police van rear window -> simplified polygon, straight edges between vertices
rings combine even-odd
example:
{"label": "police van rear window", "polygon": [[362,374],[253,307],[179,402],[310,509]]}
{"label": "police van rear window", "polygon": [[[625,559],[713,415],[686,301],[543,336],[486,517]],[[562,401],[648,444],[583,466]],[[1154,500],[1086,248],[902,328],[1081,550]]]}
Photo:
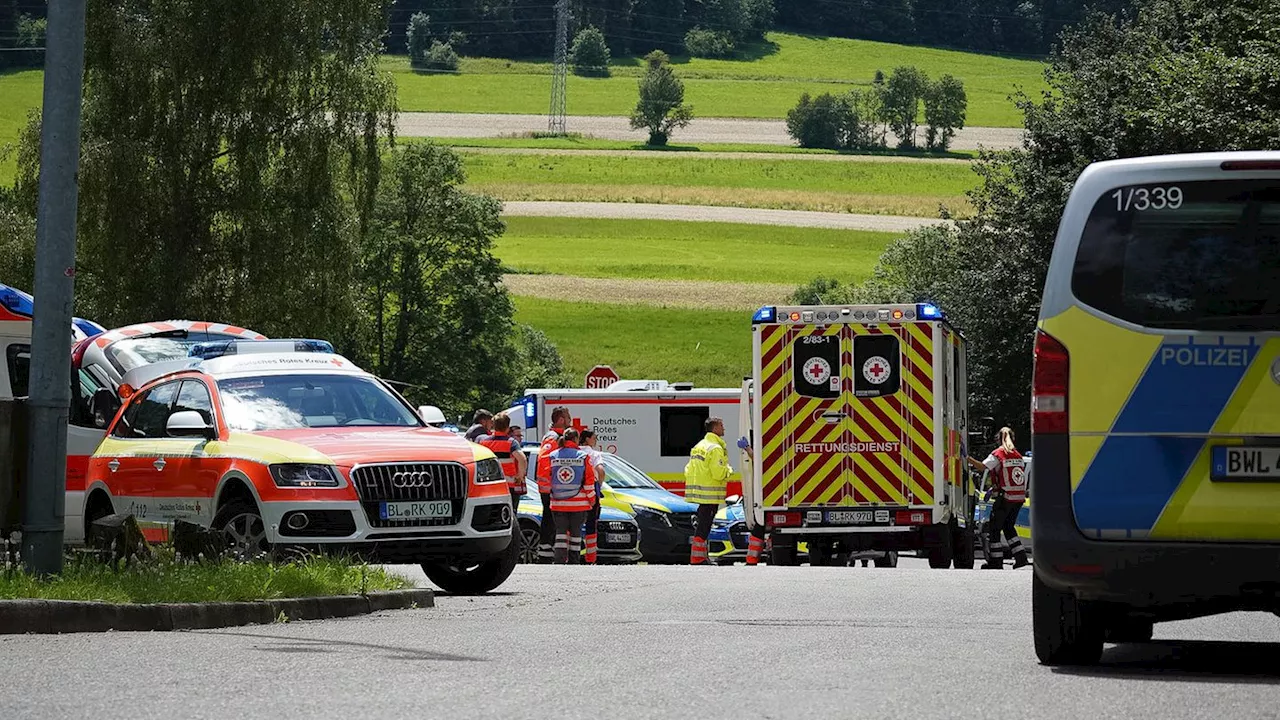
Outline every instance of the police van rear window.
{"label": "police van rear window", "polygon": [[1280,330],[1280,181],[1235,180],[1155,184],[1122,187],[1105,192],[1096,202],[1086,224],[1075,261],[1072,283],[1073,294],[1084,304],[1123,320],[1150,328],[1210,330]]}

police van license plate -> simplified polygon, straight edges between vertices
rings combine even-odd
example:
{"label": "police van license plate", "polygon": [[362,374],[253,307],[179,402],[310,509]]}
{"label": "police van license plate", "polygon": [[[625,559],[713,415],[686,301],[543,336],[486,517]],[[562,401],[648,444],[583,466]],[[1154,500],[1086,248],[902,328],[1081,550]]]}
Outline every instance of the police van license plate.
{"label": "police van license plate", "polygon": [[826,522],[832,524],[870,524],[874,522],[874,512],[870,510],[842,510],[840,511],[828,511],[826,514]]}
{"label": "police van license plate", "polygon": [[1280,481],[1280,447],[1217,446],[1212,449],[1212,460],[1211,475],[1214,480],[1231,480]]}
{"label": "police van license plate", "polygon": [[449,518],[452,514],[452,502],[447,500],[441,501],[417,501],[383,502],[380,506],[380,519],[385,520],[411,520]]}

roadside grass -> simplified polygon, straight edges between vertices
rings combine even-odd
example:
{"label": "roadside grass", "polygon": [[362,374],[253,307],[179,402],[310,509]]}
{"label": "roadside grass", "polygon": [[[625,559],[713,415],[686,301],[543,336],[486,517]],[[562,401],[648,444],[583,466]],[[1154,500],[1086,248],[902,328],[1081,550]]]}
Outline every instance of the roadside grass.
{"label": "roadside grass", "polygon": [[515,296],[516,320],[542,330],[558,347],[568,371],[578,377],[598,363],[609,364],[626,378],[690,381],[701,387],[736,387],[750,370],[751,334],[750,311],[703,310],[558,301],[539,298]]}
{"label": "roadside grass", "polygon": [[361,594],[365,592],[414,588],[413,583],[378,566],[365,565],[338,558],[314,557],[286,564],[274,564],[263,561],[240,563],[229,560],[194,564],[173,562],[171,551],[160,548],[156,559],[141,562],[117,571],[91,558],[72,558],[67,561],[63,573],[50,579],[38,579],[19,570],[0,571],[0,600],[17,598],[135,603],[222,602]]}
{"label": "roadside grass", "polygon": [[649,157],[593,155],[469,154],[464,156],[468,179],[473,188],[506,199],[534,199],[632,201],[774,207],[935,217],[940,203],[961,211],[967,209],[964,193],[976,185],[977,177],[966,163],[903,163],[867,162],[813,163],[766,159],[697,158],[680,155]]}
{"label": "roadside grass", "polygon": [[[0,184],[11,184],[17,171],[16,147],[22,128],[26,126],[28,112],[32,109],[40,106],[43,92],[43,72],[38,70],[31,71],[0,72]],[[6,146],[10,147],[6,158]]]}
{"label": "roadside grass", "polygon": [[926,160],[967,160],[978,157],[977,150],[958,150],[938,154],[915,152],[902,152],[894,150],[846,152],[784,145],[707,143],[696,145],[675,144],[664,146],[656,146],[624,140],[609,140],[570,134],[565,137],[536,137],[532,136],[483,138],[400,138],[401,142],[428,141],[461,149],[472,148],[605,151],[639,151],[671,154],[710,152],[752,153],[790,155],[810,155],[832,157],[882,157],[887,159],[906,158]]}
{"label": "roadside grass", "polygon": [[[915,65],[934,78],[948,72],[964,81],[969,99],[968,125],[1016,128],[1022,119],[1008,98],[1019,86],[1033,96],[1045,88],[1043,62],[930,48],[776,32],[768,34],[768,42],[753,48],[745,60],[720,60],[674,57],[677,72],[686,82],[686,99],[701,117],[783,117],[802,93],[838,92],[854,85],[869,85],[878,69],[888,74],[898,65]],[[457,74],[414,73],[404,56],[387,57],[382,65],[397,77],[402,110],[417,111],[545,113],[552,66],[546,60],[522,61],[488,58],[465,58]],[[628,115],[635,102],[635,80],[642,72],[642,59],[622,56],[611,63],[612,78],[570,77],[567,95],[571,115]]]}
{"label": "roadside grass", "polygon": [[705,222],[529,217],[508,217],[506,233],[497,241],[496,253],[507,272],[602,278],[711,281],[750,283],[804,284],[820,273],[853,283],[865,279],[894,235],[889,233]]}

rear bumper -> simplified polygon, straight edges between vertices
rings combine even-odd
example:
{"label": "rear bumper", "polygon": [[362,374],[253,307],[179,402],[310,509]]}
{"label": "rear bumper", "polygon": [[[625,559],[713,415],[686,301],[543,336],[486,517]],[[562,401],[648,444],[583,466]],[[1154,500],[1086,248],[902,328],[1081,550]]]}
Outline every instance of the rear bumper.
{"label": "rear bumper", "polygon": [[1069,464],[1069,442],[1066,436],[1035,436],[1032,444],[1036,463],[1031,518],[1036,558],[1035,572],[1046,584],[1084,599],[1121,605],[1157,620],[1175,620],[1238,610],[1280,611],[1280,544],[1265,544],[1104,540],[1086,538],[1077,528],[1072,503]]}

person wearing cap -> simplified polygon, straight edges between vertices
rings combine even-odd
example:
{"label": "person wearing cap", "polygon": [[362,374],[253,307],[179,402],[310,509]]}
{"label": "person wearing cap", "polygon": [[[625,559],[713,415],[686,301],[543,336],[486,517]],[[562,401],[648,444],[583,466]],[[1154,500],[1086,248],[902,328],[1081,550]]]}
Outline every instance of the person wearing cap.
{"label": "person wearing cap", "polygon": [[468,441],[475,442],[482,436],[492,432],[494,424],[494,417],[492,413],[485,409],[477,409],[474,415],[473,424],[466,432],[464,436]]}

